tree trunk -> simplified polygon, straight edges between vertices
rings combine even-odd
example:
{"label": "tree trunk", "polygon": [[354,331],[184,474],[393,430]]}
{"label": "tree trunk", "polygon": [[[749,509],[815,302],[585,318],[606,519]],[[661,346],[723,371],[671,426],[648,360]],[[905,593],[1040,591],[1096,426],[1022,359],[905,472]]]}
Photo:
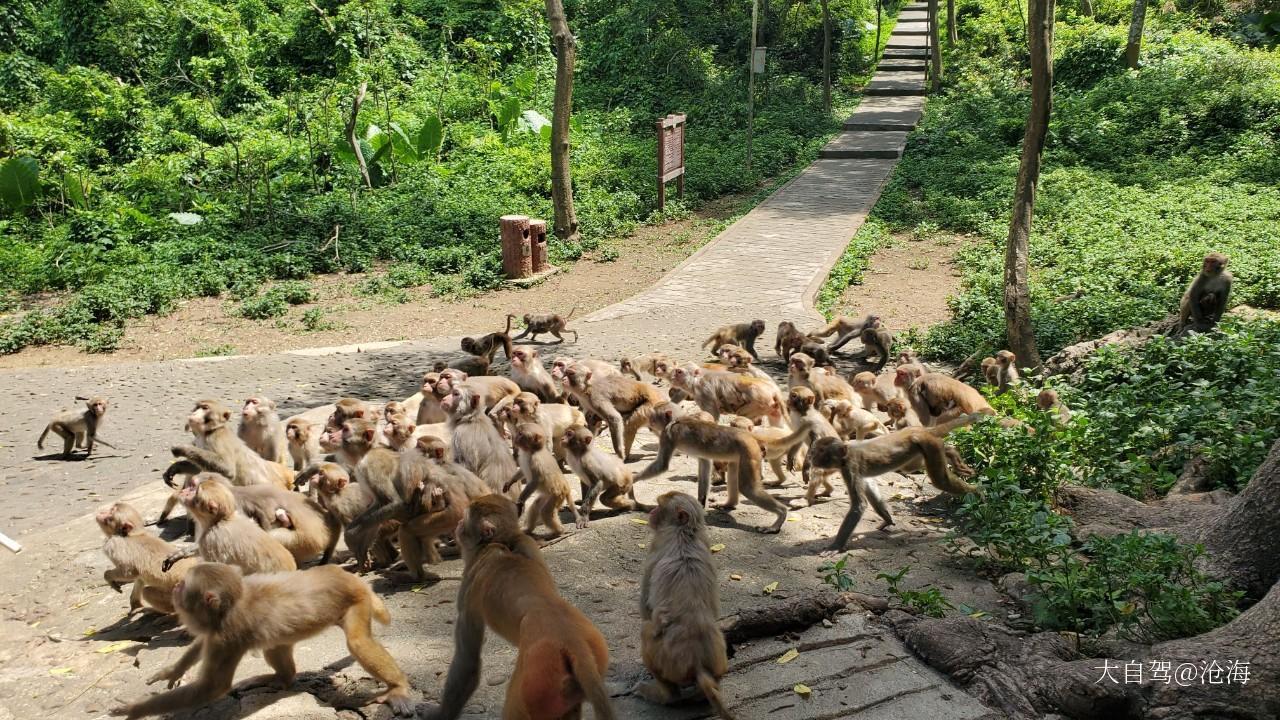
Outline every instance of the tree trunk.
{"label": "tree trunk", "polygon": [[1147,4],[1147,0],[1134,0],[1131,20],[1125,54],[1128,67],[1132,69],[1137,69],[1139,65],[1139,58]]}
{"label": "tree trunk", "polygon": [[943,73],[939,36],[938,17],[938,0],[928,0],[928,20],[931,63],[931,92],[940,92]]}
{"label": "tree trunk", "polygon": [[361,82],[356,95],[353,99],[352,110],[345,129],[345,134],[355,156],[359,172],[366,188],[372,188],[371,179],[366,162],[356,135],[356,129],[359,111],[366,96],[367,88],[367,82]]}
{"label": "tree trunk", "polygon": [[562,0],[546,0],[547,14],[557,61],[553,108],[551,150],[551,178],[554,213],[554,234],[563,241],[576,242],[580,237],[573,199],[570,150],[570,124],[572,109],[573,75],[576,51],[575,42],[567,23]]}
{"label": "tree trunk", "polygon": [[1208,572],[1215,577],[1226,580],[1252,598],[1260,598],[1280,580],[1280,533],[1276,533],[1277,525],[1276,518],[1280,516],[1280,441],[1276,441],[1264,463],[1254,473],[1245,489],[1231,503],[1225,512],[1208,522],[1201,523],[1196,540],[1203,544],[1210,565]]}
{"label": "tree trunk", "polygon": [[1041,363],[1030,315],[1030,302],[1028,286],[1028,248],[1042,151],[1047,133],[1051,108],[1052,74],[1052,44],[1054,13],[1054,0],[1030,0],[1028,37],[1032,82],[1032,102],[1025,130],[1006,249],[1004,299],[1008,345],[1022,367],[1038,368]]}
{"label": "tree trunk", "polygon": [[949,43],[953,46],[958,44],[958,34],[956,22],[955,5],[955,0],[947,0],[946,6],[948,35]]}
{"label": "tree trunk", "polygon": [[823,51],[822,55],[823,75],[823,93],[824,109],[829,112],[832,106],[831,50],[831,23],[828,0],[821,0],[823,23]]}
{"label": "tree trunk", "polygon": [[1089,17],[1093,16],[1094,12],[1090,0],[1080,0],[1079,9],[1081,15]]}
{"label": "tree trunk", "polygon": [[880,51],[882,14],[883,0],[876,0],[876,35],[872,61],[873,65],[878,61]]}

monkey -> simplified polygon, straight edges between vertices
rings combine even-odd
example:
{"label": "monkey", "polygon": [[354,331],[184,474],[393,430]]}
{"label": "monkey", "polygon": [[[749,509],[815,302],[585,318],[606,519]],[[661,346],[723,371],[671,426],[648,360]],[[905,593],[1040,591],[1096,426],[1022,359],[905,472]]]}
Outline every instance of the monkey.
{"label": "monkey", "polygon": [[754,364],[752,356],[738,345],[726,344],[719,347],[718,356],[722,364],[731,372],[758,378],[773,383],[772,379],[769,375]]}
{"label": "monkey", "polygon": [[693,363],[688,363],[672,370],[670,375],[672,386],[684,390],[692,396],[700,408],[708,412],[715,423],[723,413],[729,413],[755,420],[764,420],[775,427],[783,425],[783,402],[780,391],[772,379],[762,379],[747,375],[725,371],[708,371]]}
{"label": "monkey", "polygon": [[1036,403],[1038,408],[1042,411],[1048,413],[1053,413],[1056,421],[1061,425],[1067,424],[1071,419],[1071,413],[1068,407],[1062,403],[1056,390],[1045,388],[1038,393]]}
{"label": "monkey", "polygon": [[[574,333],[574,343],[578,343],[578,334],[575,330],[565,327],[576,311],[578,306],[574,306],[568,315],[562,317],[558,314],[523,314],[525,329],[518,335],[514,337],[513,342],[529,336],[530,342],[536,342],[538,334],[549,333],[556,337],[559,343],[563,343],[564,339],[560,333]],[[515,318],[515,314],[508,314],[508,322]]]}
{"label": "monkey", "polygon": [[85,458],[91,457],[95,441],[114,449],[113,445],[97,437],[98,427],[108,408],[108,399],[101,397],[79,397],[75,399],[86,402],[84,411],[70,410],[60,412],[51,419],[37,440],[37,449],[43,449],[46,436],[52,431],[63,439],[64,445],[62,459],[71,458],[73,448],[85,448]]}
{"label": "monkey", "polygon": [[369,567],[369,556],[372,551],[376,564],[387,565],[394,561],[396,551],[390,545],[388,532],[379,524],[367,524],[363,526],[352,526],[352,521],[369,510],[377,502],[374,494],[367,486],[352,482],[346,469],[335,463],[321,463],[308,469],[316,492],[316,501],[323,511],[333,529],[320,561],[322,565],[331,562],[340,533],[356,562],[356,572],[366,572]]}
{"label": "monkey", "polygon": [[106,538],[102,550],[114,566],[104,572],[104,579],[117,593],[125,583],[134,583],[130,598],[130,615],[143,608],[143,603],[161,613],[171,615],[174,611],[170,592],[189,569],[200,562],[194,558],[183,559],[167,571],[161,569],[162,562],[177,548],[160,538],[144,531],[142,517],[134,507],[124,502],[117,502],[100,510],[94,517]]}
{"label": "monkey", "polygon": [[808,339],[798,348],[798,352],[805,354],[813,358],[815,366],[819,367],[830,368],[834,368],[834,363],[828,350],[825,345],[820,341],[812,339]]}
{"label": "monkey", "polygon": [[1193,332],[1207,332],[1217,324],[1227,309],[1233,278],[1232,274],[1226,270],[1229,261],[1226,255],[1212,251],[1204,256],[1201,271],[1192,281],[1183,295],[1180,303],[1179,318],[1176,334],[1181,336]]}
{"label": "monkey", "polygon": [[194,476],[179,493],[179,499],[198,526],[196,546],[172,552],[162,564],[162,569],[167,571],[179,560],[198,554],[203,560],[237,565],[247,573],[272,572],[297,569],[294,557],[283,545],[250,519],[237,511],[236,501],[229,484],[221,475],[206,472]]}
{"label": "monkey", "polygon": [[532,422],[540,425],[549,441],[548,449],[552,451],[558,462],[563,462],[565,456],[564,445],[566,431],[575,426],[586,426],[586,416],[578,409],[562,403],[542,403],[534,393],[524,392],[499,402],[490,412],[490,416],[500,416],[505,421],[507,429],[512,433],[521,423]]}
{"label": "monkey", "polygon": [[811,336],[817,338],[825,338],[833,334],[836,335],[828,347],[829,353],[834,353],[855,337],[860,337],[863,330],[867,328],[876,326],[880,321],[880,316],[873,314],[869,314],[859,320],[846,316],[838,316],[822,330],[811,332]]}
{"label": "monkey", "polygon": [[454,625],[455,650],[438,706],[426,712],[426,720],[457,720],[479,683],[486,626],[518,648],[515,668],[508,684],[503,713],[505,718],[577,718],[584,701],[592,707],[597,720],[616,720],[602,677],[608,667],[608,651],[603,637],[587,617],[561,597],[536,545],[519,531],[516,509],[511,501],[495,494],[473,500],[455,534],[465,563],[457,600],[458,616]]}
{"label": "monkey", "polygon": [[[230,691],[239,662],[249,650],[260,650],[275,674],[274,681],[282,688],[290,686],[296,674],[293,646],[335,625],[342,627],[349,651],[366,671],[385,684],[388,690],[374,698],[374,702],[388,704],[396,715],[412,715],[408,679],[387,652],[372,636],[371,619],[387,625],[391,618],[383,602],[363,581],[334,566],[321,566],[305,570],[244,577],[236,567],[213,562],[196,565],[173,590],[172,601],[185,629],[196,638],[175,664],[158,672],[147,683],[166,681],[169,690],[137,702],[111,709],[110,715],[134,718],[164,714],[211,703]],[[201,663],[198,679],[174,689],[197,660]]]}
{"label": "monkey", "polygon": [[[810,446],[819,439],[825,437],[839,437],[838,432],[816,407],[816,396],[810,388],[797,386],[790,389],[787,401],[791,425],[798,432],[805,433],[804,442]],[[815,505],[817,495],[830,496],[834,489],[827,478],[827,472],[818,472],[814,474],[811,464],[806,457],[801,469],[803,480],[806,486],[805,500],[809,506]],[[818,492],[819,487],[823,488],[822,493]]]}
{"label": "monkey", "polygon": [[522,348],[513,351],[510,361],[510,375],[520,389],[535,394],[542,402],[556,402],[563,394],[562,388],[546,371],[536,349]]}
{"label": "monkey", "polygon": [[1000,381],[998,373],[997,360],[993,357],[986,357],[981,362],[981,372],[986,384],[994,387],[999,385]]}
{"label": "monkey", "polygon": [[827,399],[823,404],[821,412],[831,423],[841,438],[847,440],[851,438],[861,440],[872,436],[887,434],[888,430],[880,420],[870,412],[856,406],[847,400]]}
{"label": "monkey", "polygon": [[786,362],[792,353],[797,352],[805,343],[814,341],[819,338],[801,332],[793,322],[783,320],[778,325],[774,352]]}
{"label": "monkey", "polygon": [[377,413],[366,402],[353,398],[346,397],[338,400],[334,405],[334,409],[325,426],[329,428],[341,428],[346,421],[352,419],[364,419],[373,420]]}
{"label": "monkey", "polygon": [[475,377],[487,376],[491,375],[491,363],[484,355],[467,355],[447,362],[439,361],[433,364],[434,372],[442,372],[446,370],[456,370],[466,373],[470,376]]}
{"label": "monkey", "polygon": [[240,438],[252,450],[264,459],[271,462],[284,463],[288,453],[288,445],[283,425],[277,415],[275,402],[263,396],[251,396],[245,400],[237,433]]}
{"label": "monkey", "polygon": [[489,487],[478,477],[465,468],[448,460],[445,443],[434,437],[422,436],[410,450],[401,453],[397,482],[405,496],[407,509],[399,529],[399,543],[404,562],[411,578],[415,581],[426,579],[422,563],[435,564],[442,560],[435,546],[440,537],[451,535],[473,499],[492,493]]}
{"label": "monkey", "polygon": [[522,390],[515,382],[507,378],[491,376],[472,377],[464,372],[454,369],[447,369],[441,372],[436,385],[436,396],[441,399],[450,394],[453,388],[463,384],[467,384],[474,389],[483,402],[483,407],[486,412],[492,408],[503,399],[517,394]]}
{"label": "monkey", "polygon": [[406,418],[408,416],[392,416],[382,427],[381,432],[382,436],[381,441],[387,447],[393,450],[399,451],[409,446],[416,437],[417,426]]}
{"label": "monkey", "polygon": [[922,364],[916,352],[910,348],[906,348],[899,351],[895,360],[896,365],[915,364]]}
{"label": "monkey", "polygon": [[965,383],[938,373],[926,373],[920,365],[902,365],[895,370],[895,384],[903,390],[922,424],[926,426],[936,425],[966,414],[979,413],[994,415],[995,411],[979,392]]}
{"label": "monkey", "polygon": [[267,485],[254,485],[231,489],[238,509],[265,529],[270,537],[281,543],[293,556],[298,565],[322,553],[333,543],[340,529],[331,523],[323,508],[313,500],[301,494]]}
{"label": "monkey", "polygon": [[859,396],[843,378],[815,367],[815,360],[805,353],[797,352],[792,355],[789,361],[788,387],[807,387],[812,390],[819,402],[829,399],[843,399],[860,404]]}
{"label": "monkey", "polygon": [[565,368],[563,383],[567,392],[577,399],[584,412],[589,412],[604,420],[608,426],[615,454],[625,462],[629,457],[635,435],[657,405],[667,400],[663,392],[649,384],[618,375],[598,377],[589,368],[575,363]]}
{"label": "monkey", "polygon": [[894,376],[890,374],[878,375],[869,371],[863,371],[855,374],[851,379],[852,388],[861,399],[863,408],[870,410],[878,409],[884,411],[891,400],[899,395],[899,390],[893,383]]}
{"label": "monkey", "polygon": [[705,507],[709,486],[712,460],[734,462],[727,481],[728,499],[718,508],[731,511],[737,505],[740,492],[763,509],[775,513],[776,519],[772,526],[760,528],[761,532],[772,534],[780,532],[788,513],[788,507],[763,490],[761,483],[761,466],[762,452],[759,444],[749,432],[737,428],[722,426],[693,417],[680,415],[679,408],[670,402],[658,406],[649,417],[649,427],[660,439],[658,457],[635,478],[638,482],[667,471],[676,449],[698,459],[698,502]]}
{"label": "monkey", "polygon": [[719,681],[727,672],[727,655],[724,635],[718,624],[719,614],[718,579],[713,563],[702,506],[686,494],[671,490],[659,497],[657,506],[649,513],[649,525],[652,536],[641,577],[642,658],[645,666],[654,677],[654,681],[638,684],[633,690],[649,701],[664,705],[679,700],[681,685],[696,684],[718,715],[725,720],[733,720],[720,695]]}
{"label": "monkey", "polygon": [[618,368],[607,362],[590,358],[576,359],[565,356],[557,356],[554,360],[550,373],[553,379],[560,383],[563,379],[563,369],[572,364],[577,364],[591,370],[598,377],[625,374]]}
{"label": "monkey", "polygon": [[321,449],[319,444],[320,430],[322,426],[312,424],[301,418],[291,418],[285,425],[285,435],[289,454],[293,462],[293,468],[296,472],[300,472],[317,461],[321,454]]}
{"label": "monkey", "polygon": [[[793,434],[789,429],[755,425],[748,418],[734,417],[729,422],[730,426],[750,432],[760,446],[764,460],[769,463],[777,481],[767,484],[773,487],[784,485],[788,479],[780,460],[791,447],[803,440],[803,434]],[[720,479],[716,483],[727,483],[727,474],[731,464],[723,462],[714,462],[714,469]]]}
{"label": "monkey", "polygon": [[475,356],[483,356],[488,364],[492,363],[498,347],[502,348],[507,359],[510,360],[512,356],[512,343],[510,333],[513,315],[508,315],[506,328],[500,332],[494,332],[478,337],[464,337],[461,341],[461,350]]}
{"label": "monkey", "polygon": [[722,344],[730,343],[740,346],[749,352],[756,362],[759,362],[759,356],[754,346],[756,339],[765,331],[765,321],[757,319],[747,323],[741,323],[723,326],[715,331],[702,345],[704,349],[710,346],[710,351],[714,355]]}
{"label": "monkey", "polygon": [[633,510],[641,507],[634,493],[633,474],[616,456],[608,454],[593,446],[594,436],[585,426],[580,425],[569,429],[565,435],[565,445],[568,464],[581,483],[582,494],[580,514],[584,521],[588,520],[597,498],[607,507],[617,510]]}
{"label": "monkey", "polygon": [[195,438],[196,445],[178,445],[171,448],[172,454],[179,459],[170,465],[163,474],[164,482],[173,488],[173,477],[178,474],[192,475],[201,472],[212,472],[227,478],[233,485],[274,484],[287,490],[293,487],[294,472],[283,464],[266,460],[250,449],[227,425],[231,417],[231,411],[216,400],[205,399],[197,401],[187,420],[187,427]]}
{"label": "monkey", "polygon": [[889,426],[896,430],[900,430],[909,427],[918,427],[922,425],[920,421],[906,399],[901,397],[894,397],[889,402],[886,408],[886,412],[889,417]]}
{"label": "monkey", "polygon": [[828,551],[835,552],[843,551],[863,512],[862,498],[864,494],[883,521],[881,530],[894,523],[887,505],[881,497],[873,477],[893,471],[914,460],[923,460],[928,477],[934,485],[944,492],[961,495],[979,490],[961,478],[952,474],[947,462],[955,465],[959,474],[968,476],[974,473],[943,439],[950,431],[980,420],[984,415],[973,413],[930,428],[910,428],[866,440],[842,441],[838,438],[822,438],[814,443],[808,459],[816,468],[839,470],[846,485],[850,500],[850,507]]}
{"label": "monkey", "polygon": [[517,501],[517,508],[522,511],[536,490],[539,494],[526,516],[524,530],[531,535],[539,524],[545,524],[551,532],[551,537],[557,537],[564,533],[558,517],[559,508],[567,505],[574,515],[576,529],[585,529],[588,525],[588,519],[573,502],[569,485],[546,446],[547,438],[542,428],[534,423],[526,423],[519,426],[514,435],[514,444],[519,453],[519,470],[503,488],[505,493],[523,476],[525,485]]}
{"label": "monkey", "polygon": [[638,381],[643,379],[639,373],[644,372],[658,380],[666,379],[669,372],[676,364],[671,358],[664,353],[658,352],[653,352],[631,357],[624,357],[619,360],[619,368],[621,373],[629,376]]}
{"label": "monkey", "polygon": [[1005,392],[1011,387],[1020,383],[1020,377],[1016,365],[1016,355],[1009,350],[1000,350],[995,357],[995,375],[997,382],[991,384],[998,386],[996,394],[1001,394]]}
{"label": "monkey", "polygon": [[[890,353],[894,340],[894,334],[883,327],[881,322],[877,319],[874,324],[863,328],[859,336],[868,354],[864,356],[864,361],[873,365],[873,371],[879,374],[891,357]],[[879,358],[874,362],[867,360],[873,354]]]}
{"label": "monkey", "polygon": [[408,417],[407,407],[404,402],[396,400],[391,400],[383,405],[382,418],[383,422],[390,422],[397,417]]}
{"label": "monkey", "polygon": [[442,401],[442,406],[449,415],[449,429],[452,434],[451,448],[454,461],[478,475],[493,492],[503,492],[503,485],[516,473],[517,467],[511,456],[506,450],[506,444],[494,424],[485,414],[481,396],[475,387],[466,382],[452,388],[450,392]]}

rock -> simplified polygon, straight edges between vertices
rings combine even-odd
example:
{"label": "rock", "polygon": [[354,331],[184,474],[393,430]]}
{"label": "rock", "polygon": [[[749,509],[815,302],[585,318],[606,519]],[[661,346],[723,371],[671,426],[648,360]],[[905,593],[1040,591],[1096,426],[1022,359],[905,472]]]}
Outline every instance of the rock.
{"label": "rock", "polygon": [[335,720],[339,715],[335,708],[321,704],[313,695],[302,693],[264,692],[243,697],[240,702],[239,716],[246,719],[261,720]]}

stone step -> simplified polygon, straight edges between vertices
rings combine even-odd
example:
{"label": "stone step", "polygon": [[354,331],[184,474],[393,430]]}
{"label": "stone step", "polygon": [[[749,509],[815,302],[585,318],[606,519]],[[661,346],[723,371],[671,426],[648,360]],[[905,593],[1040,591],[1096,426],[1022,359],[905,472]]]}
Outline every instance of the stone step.
{"label": "stone step", "polygon": [[890,37],[901,36],[927,36],[929,32],[925,29],[903,29],[902,26],[897,26]]}
{"label": "stone step", "polygon": [[925,100],[923,96],[867,96],[860,102],[855,112],[843,123],[844,131],[908,131],[914,128],[921,118]]}
{"label": "stone step", "polygon": [[873,76],[864,90],[864,95],[879,96],[923,95],[925,90],[925,74],[921,71],[877,71]]}
{"label": "stone step", "polygon": [[903,48],[887,47],[884,52],[882,57],[896,59],[929,59],[929,48]]}
{"label": "stone step", "polygon": [[922,35],[918,36],[914,35],[900,35],[896,32],[889,37],[885,47],[888,48],[920,48],[929,46],[929,37]]}
{"label": "stone step", "polygon": [[924,72],[927,67],[927,61],[903,61],[899,62],[889,61],[882,61],[877,66],[877,71],[905,71]]}
{"label": "stone step", "polygon": [[896,159],[901,157],[908,133],[904,131],[849,131],[838,134],[825,146],[820,150],[819,159]]}

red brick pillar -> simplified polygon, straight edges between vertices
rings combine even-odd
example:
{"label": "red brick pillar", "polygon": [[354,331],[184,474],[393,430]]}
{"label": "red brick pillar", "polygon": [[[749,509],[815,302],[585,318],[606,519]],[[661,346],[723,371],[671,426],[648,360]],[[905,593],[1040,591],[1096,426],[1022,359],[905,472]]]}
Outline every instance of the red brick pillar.
{"label": "red brick pillar", "polygon": [[536,274],[546,271],[548,267],[547,221],[539,219],[532,219],[529,223],[530,243],[532,251],[532,272]]}
{"label": "red brick pillar", "polygon": [[519,215],[502,216],[500,220],[503,270],[508,279],[517,279],[530,277],[533,273],[533,263],[530,233],[530,217]]}

